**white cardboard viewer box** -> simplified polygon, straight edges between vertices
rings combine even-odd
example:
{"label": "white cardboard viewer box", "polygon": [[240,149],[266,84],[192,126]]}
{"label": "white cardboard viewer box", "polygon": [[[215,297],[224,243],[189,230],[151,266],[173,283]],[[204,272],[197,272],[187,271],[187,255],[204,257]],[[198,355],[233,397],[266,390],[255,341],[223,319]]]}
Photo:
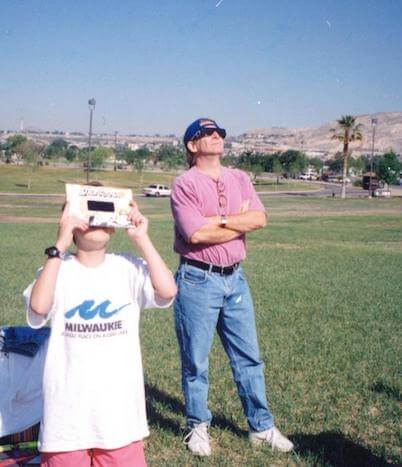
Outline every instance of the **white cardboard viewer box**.
{"label": "white cardboard viewer box", "polygon": [[128,228],[131,224],[127,217],[131,208],[130,204],[133,198],[131,189],[126,189],[110,187],[73,184],[66,183],[66,197],[69,204],[69,213],[82,219],[89,221],[89,225],[95,227],[107,227]]}

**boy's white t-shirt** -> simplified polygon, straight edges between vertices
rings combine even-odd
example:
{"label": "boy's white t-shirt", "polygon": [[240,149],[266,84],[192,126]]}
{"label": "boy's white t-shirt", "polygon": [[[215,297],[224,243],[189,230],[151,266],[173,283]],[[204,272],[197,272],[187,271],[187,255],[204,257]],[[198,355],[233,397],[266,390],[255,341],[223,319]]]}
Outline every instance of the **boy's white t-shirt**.
{"label": "boy's white t-shirt", "polygon": [[39,440],[39,449],[44,452],[55,452],[94,448],[115,449],[141,439],[149,434],[146,416],[143,374],[139,335],[139,314],[142,309],[156,307],[167,307],[173,302],[155,297],[146,263],[141,259],[129,255],[107,254],[103,263],[95,268],[84,267],[72,254],[63,260],[58,275],[53,306],[48,315],[44,317],[34,313],[28,308],[33,283],[23,292],[27,305],[27,321],[30,326],[36,328],[43,326],[50,317],[52,327],[44,370],[43,383],[44,407]]}

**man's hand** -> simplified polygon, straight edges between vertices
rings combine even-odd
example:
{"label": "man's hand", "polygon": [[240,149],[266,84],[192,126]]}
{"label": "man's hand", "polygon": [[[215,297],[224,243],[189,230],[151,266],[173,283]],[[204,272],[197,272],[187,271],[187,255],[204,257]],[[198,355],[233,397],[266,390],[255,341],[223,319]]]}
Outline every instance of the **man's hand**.
{"label": "man's hand", "polygon": [[127,234],[129,238],[137,244],[141,239],[147,236],[148,232],[148,219],[140,212],[136,203],[133,200],[131,204],[131,209],[127,217],[130,222],[132,226],[127,229]]}
{"label": "man's hand", "polygon": [[[239,214],[242,214],[248,211],[249,209],[250,201],[248,200],[244,200],[246,201],[242,201],[239,210]],[[209,216],[211,217],[207,217],[207,219],[210,224],[219,225],[220,225],[221,221],[221,216]]]}
{"label": "man's hand", "polygon": [[63,253],[68,250],[73,241],[73,233],[76,228],[85,232],[89,227],[88,222],[74,216],[69,215],[69,203],[67,202],[66,204],[59,222],[58,236],[55,246]]}
{"label": "man's hand", "polygon": [[266,226],[266,217],[264,212],[249,210],[250,204],[250,200],[243,200],[240,206],[238,214],[227,216],[227,222],[224,228],[220,227],[221,221],[221,216],[215,216],[207,217],[208,223],[195,232],[191,238],[189,243],[196,244],[204,243],[207,244],[218,244],[227,242],[236,238],[244,234]]}

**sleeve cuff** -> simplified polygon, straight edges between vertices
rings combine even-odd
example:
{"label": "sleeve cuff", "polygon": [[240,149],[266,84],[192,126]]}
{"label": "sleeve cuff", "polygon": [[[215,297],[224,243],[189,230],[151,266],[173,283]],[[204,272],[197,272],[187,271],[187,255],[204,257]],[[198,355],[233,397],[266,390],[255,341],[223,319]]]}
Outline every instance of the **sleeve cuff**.
{"label": "sleeve cuff", "polygon": [[24,298],[26,306],[26,320],[28,325],[33,329],[37,329],[42,327],[48,322],[50,313],[46,315],[40,315],[34,312],[29,306],[30,302],[30,298],[33,286],[35,282],[32,282],[26,289],[23,293]]}
{"label": "sleeve cuff", "polygon": [[49,318],[49,315],[40,315],[34,312],[28,307],[27,310],[26,314],[27,322],[30,327],[34,329],[38,329],[44,326],[47,322]]}

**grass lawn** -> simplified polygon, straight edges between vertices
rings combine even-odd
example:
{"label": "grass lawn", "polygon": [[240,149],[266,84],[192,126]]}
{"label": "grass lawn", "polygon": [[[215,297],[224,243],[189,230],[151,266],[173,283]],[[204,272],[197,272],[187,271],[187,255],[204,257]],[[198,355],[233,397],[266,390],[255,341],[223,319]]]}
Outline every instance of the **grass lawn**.
{"label": "grass lawn", "polygon": [[[79,183],[81,184],[86,182],[86,174],[83,169],[73,168],[65,168],[41,167],[31,173],[29,168],[22,166],[0,165],[0,192],[13,193],[22,193],[26,194],[35,193],[65,193],[65,183]],[[90,175],[90,179],[100,181],[105,185],[132,188],[135,193],[141,191],[141,188],[152,183],[157,183],[170,185],[175,175],[174,173],[160,172],[142,172],[142,179],[137,172],[128,171],[124,170],[115,172],[111,171],[91,171]],[[32,183],[30,191],[27,186],[29,177],[32,177]]]}
{"label": "grass lawn", "polygon": [[[19,193],[23,194],[38,193],[57,193],[64,194],[65,190],[64,185],[66,182],[73,183],[85,183],[86,179],[86,174],[83,169],[73,168],[65,168],[41,167],[31,173],[28,167],[9,165],[0,165],[0,192],[7,193]],[[152,183],[171,185],[176,173],[172,172],[162,172],[158,171],[150,172],[143,172],[141,177],[136,171],[94,171],[90,173],[90,179],[100,181],[105,185],[127,187],[132,188],[135,194],[141,192],[142,188]],[[318,190],[319,186],[307,182],[293,181],[291,180],[281,181],[278,185],[274,179],[267,180],[258,180],[256,187],[257,191],[310,191]],[[31,189],[28,189],[28,179],[31,177],[32,182]]]}
{"label": "grass lawn", "polygon": [[[382,200],[355,199],[351,200],[308,198],[298,199],[263,196],[263,200],[271,216],[269,226],[248,236],[248,257],[244,264],[254,299],[261,353],[266,365],[266,379],[269,401],[278,425],[297,445],[296,452],[288,455],[274,453],[264,448],[253,450],[246,439],[247,428],[226,357],[217,338],[210,360],[210,407],[215,417],[211,432],[215,454],[208,459],[197,459],[189,455],[182,442],[182,428],[185,422],[180,384],[178,352],[173,327],[171,310],[147,311],[142,315],[141,334],[151,435],[146,442],[146,452],[149,465],[179,465],[260,466],[267,465],[340,466],[396,464],[402,462],[399,434],[402,384],[400,378],[400,315],[402,299],[402,203],[400,199]],[[55,239],[57,225],[53,223],[21,223],[13,222],[0,223],[2,247],[0,251],[0,324],[24,324],[24,314],[21,294],[44,259],[42,251]],[[168,199],[139,199],[141,209],[150,217],[151,237],[172,269],[176,268],[177,258],[172,251],[172,226]],[[9,198],[9,211],[18,216],[53,217],[58,215],[59,201],[20,199],[21,207],[17,208],[14,200]],[[121,230],[113,238],[109,248],[114,251],[126,251],[129,246]]]}

